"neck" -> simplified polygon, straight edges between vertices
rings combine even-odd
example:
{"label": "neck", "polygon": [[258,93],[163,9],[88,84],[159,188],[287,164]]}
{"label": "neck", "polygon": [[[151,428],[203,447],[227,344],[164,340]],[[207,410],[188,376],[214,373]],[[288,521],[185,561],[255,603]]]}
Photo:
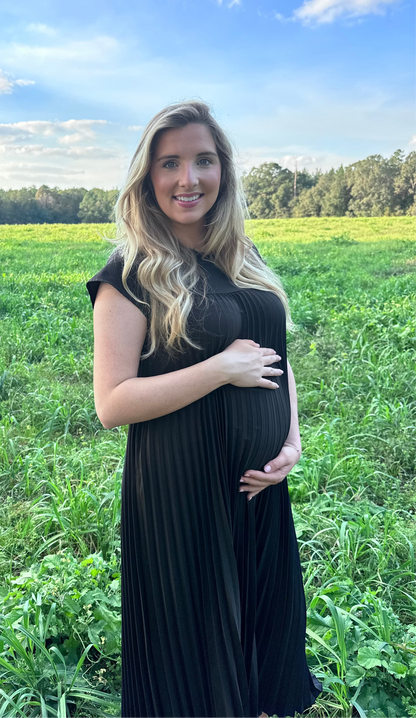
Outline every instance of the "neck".
{"label": "neck", "polygon": [[184,245],[192,249],[200,250],[204,242],[203,232],[204,220],[202,217],[197,223],[190,225],[179,225],[175,223],[173,226],[173,231],[178,240]]}

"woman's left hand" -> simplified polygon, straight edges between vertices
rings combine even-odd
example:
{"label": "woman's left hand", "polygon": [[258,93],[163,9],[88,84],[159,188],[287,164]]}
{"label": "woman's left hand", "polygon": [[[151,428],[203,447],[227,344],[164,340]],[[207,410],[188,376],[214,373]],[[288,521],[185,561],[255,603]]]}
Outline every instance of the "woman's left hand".
{"label": "woman's left hand", "polygon": [[266,464],[263,471],[247,470],[241,480],[241,486],[240,491],[246,491],[248,500],[270,485],[280,483],[292,469],[299,460],[301,453],[301,448],[288,444],[284,444],[280,452],[276,458]]}

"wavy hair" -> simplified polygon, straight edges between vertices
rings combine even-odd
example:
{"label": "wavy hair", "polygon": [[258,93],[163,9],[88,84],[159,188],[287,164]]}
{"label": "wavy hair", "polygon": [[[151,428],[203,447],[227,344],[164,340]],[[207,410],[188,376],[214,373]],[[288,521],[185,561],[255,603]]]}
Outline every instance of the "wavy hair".
{"label": "wavy hair", "polygon": [[127,292],[139,302],[144,302],[133,293],[127,284],[127,279],[136,260],[140,258],[136,274],[138,283],[144,290],[150,316],[149,337],[149,350],[141,359],[149,358],[162,344],[169,353],[182,349],[182,339],[195,348],[201,348],[187,335],[186,323],[193,304],[192,291],[200,275],[197,258],[192,250],[184,245],[174,234],[170,220],[158,205],[150,176],[151,167],[158,140],[163,132],[192,123],[204,124],[211,132],[221,164],[221,178],[219,192],[215,203],[205,216],[201,254],[219,267],[237,287],[257,289],[274,292],[281,300],[285,309],[287,330],[293,330],[295,326],[291,318],[288,299],[280,280],[266,264],[244,230],[244,212],[249,216],[241,181],[237,174],[232,145],[226,134],[211,114],[209,106],[201,101],[183,101],[166,107],[155,115],[146,126],[130,164],[125,182],[119,193],[114,209],[116,228],[116,239],[105,237],[110,242],[117,245],[111,256],[117,253],[123,257],[122,283]]}

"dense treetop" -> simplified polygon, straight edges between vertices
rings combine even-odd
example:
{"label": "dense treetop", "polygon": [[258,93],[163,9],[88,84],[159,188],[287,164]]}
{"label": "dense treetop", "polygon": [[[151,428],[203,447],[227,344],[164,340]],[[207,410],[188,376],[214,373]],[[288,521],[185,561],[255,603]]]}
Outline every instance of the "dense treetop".
{"label": "dense treetop", "polygon": [[332,169],[325,173],[318,170],[314,175],[305,170],[295,173],[275,163],[265,163],[253,169],[243,177],[243,182],[250,215],[254,219],[319,216],[340,216],[361,217],[395,215],[416,215],[415,197],[416,175],[416,151],[411,152],[406,158],[401,150],[397,150],[388,160],[380,155],[373,155],[346,167],[342,166],[336,170]]}
{"label": "dense treetop", "polygon": [[79,223],[100,223],[112,221],[112,213],[118,194],[118,190],[106,190],[95,188],[88,191],[84,188],[73,188],[63,190],[42,185],[38,190],[33,186],[16,190],[0,190],[0,224],[23,224],[56,223],[72,224]]}

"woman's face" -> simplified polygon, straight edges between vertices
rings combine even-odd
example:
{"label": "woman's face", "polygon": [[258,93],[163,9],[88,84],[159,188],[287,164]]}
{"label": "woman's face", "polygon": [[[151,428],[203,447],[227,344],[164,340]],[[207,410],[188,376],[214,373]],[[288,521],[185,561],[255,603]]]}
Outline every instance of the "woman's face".
{"label": "woman's face", "polygon": [[218,196],[221,177],[221,164],[211,132],[204,124],[190,123],[183,127],[167,130],[162,133],[156,145],[150,175],[159,207],[171,221],[175,234],[189,246],[193,246],[201,239],[204,222],[204,217],[214,204]]}

